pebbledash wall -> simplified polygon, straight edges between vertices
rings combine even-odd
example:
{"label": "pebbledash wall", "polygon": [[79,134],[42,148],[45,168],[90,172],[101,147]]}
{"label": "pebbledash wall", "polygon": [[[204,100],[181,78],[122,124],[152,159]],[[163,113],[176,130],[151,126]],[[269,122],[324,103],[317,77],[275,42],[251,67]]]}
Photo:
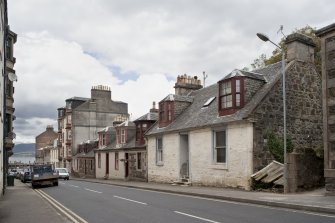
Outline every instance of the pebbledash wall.
{"label": "pebbledash wall", "polygon": [[[240,187],[249,190],[251,185],[250,178],[252,171],[253,126],[250,122],[244,121],[240,123],[231,123],[227,126],[219,128],[227,131],[227,164],[215,164],[213,161],[213,128],[208,128],[200,129],[189,132],[189,146],[190,178],[193,185],[219,186],[230,187]],[[149,181],[169,183],[180,179],[180,168],[179,133],[163,134],[163,161],[162,165],[157,165],[155,156],[156,152],[156,144],[155,137],[150,137],[148,141],[148,175]]]}

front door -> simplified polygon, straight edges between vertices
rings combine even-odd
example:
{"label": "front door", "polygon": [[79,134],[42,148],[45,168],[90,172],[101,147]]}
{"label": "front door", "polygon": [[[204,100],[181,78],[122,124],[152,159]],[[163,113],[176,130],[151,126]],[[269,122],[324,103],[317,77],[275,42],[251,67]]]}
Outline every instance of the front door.
{"label": "front door", "polygon": [[188,179],[189,177],[189,149],[188,134],[180,134],[180,177],[183,179]]}
{"label": "front door", "polygon": [[105,175],[109,175],[109,153],[106,153],[106,170]]}
{"label": "front door", "polygon": [[129,164],[128,157],[128,153],[125,153],[125,178],[127,178],[129,173],[128,170],[128,162]]}

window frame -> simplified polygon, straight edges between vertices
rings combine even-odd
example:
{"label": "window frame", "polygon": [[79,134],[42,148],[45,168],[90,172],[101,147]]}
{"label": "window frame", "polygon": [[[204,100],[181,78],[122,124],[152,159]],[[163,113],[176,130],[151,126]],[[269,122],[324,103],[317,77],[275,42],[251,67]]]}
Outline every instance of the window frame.
{"label": "window frame", "polygon": [[[244,78],[242,77],[234,77],[229,79],[223,80],[218,82],[218,100],[218,106],[219,114],[220,116],[229,115],[235,113],[236,111],[244,106]],[[230,104],[231,102],[231,106],[227,107],[223,107],[224,101],[227,97],[231,98]],[[226,83],[230,83],[230,92],[224,92],[223,88]]]}
{"label": "window frame", "polygon": [[98,168],[101,168],[101,153],[98,153]]}
{"label": "window frame", "polygon": [[142,170],[142,159],[141,161],[142,157],[142,153],[141,152],[137,152],[136,155],[137,166],[137,170]]}
{"label": "window frame", "polygon": [[163,154],[163,137],[157,137],[156,140],[156,165],[158,166],[162,166],[163,164],[164,159]]}
{"label": "window frame", "polygon": [[115,163],[114,168],[115,170],[119,170],[119,153],[117,152],[115,152],[114,157]]}
{"label": "window frame", "polygon": [[[227,130],[228,129],[214,129],[212,132],[213,138],[212,155],[213,153],[212,160],[213,164],[226,165],[227,165],[228,159],[228,147],[227,149],[228,140],[227,135],[228,137]],[[225,140],[224,138],[225,143],[224,144],[226,145],[217,145],[217,133],[219,133],[220,132],[224,132]],[[217,155],[218,153],[217,149],[224,149],[225,153],[224,158],[225,158],[224,162],[219,162],[218,159]]]}

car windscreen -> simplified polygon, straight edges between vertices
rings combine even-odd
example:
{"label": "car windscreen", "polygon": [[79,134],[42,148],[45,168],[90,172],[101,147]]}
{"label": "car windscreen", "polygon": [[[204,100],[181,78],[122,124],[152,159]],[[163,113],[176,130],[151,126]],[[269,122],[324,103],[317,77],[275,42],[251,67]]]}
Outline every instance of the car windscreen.
{"label": "car windscreen", "polygon": [[55,169],[60,173],[66,173],[68,172],[64,169]]}
{"label": "car windscreen", "polygon": [[52,173],[53,171],[51,166],[34,166],[33,168],[33,172],[36,173]]}

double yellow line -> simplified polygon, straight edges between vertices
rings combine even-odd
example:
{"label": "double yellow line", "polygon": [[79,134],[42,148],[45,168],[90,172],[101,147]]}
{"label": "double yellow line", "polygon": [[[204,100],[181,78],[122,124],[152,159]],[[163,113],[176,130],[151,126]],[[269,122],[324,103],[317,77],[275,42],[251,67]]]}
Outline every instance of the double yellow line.
{"label": "double yellow line", "polygon": [[53,198],[41,190],[37,189],[35,189],[35,193],[36,191],[40,196],[46,200],[53,206],[62,213],[69,219],[74,223],[88,223],[88,222],[70,210],[61,204]]}

